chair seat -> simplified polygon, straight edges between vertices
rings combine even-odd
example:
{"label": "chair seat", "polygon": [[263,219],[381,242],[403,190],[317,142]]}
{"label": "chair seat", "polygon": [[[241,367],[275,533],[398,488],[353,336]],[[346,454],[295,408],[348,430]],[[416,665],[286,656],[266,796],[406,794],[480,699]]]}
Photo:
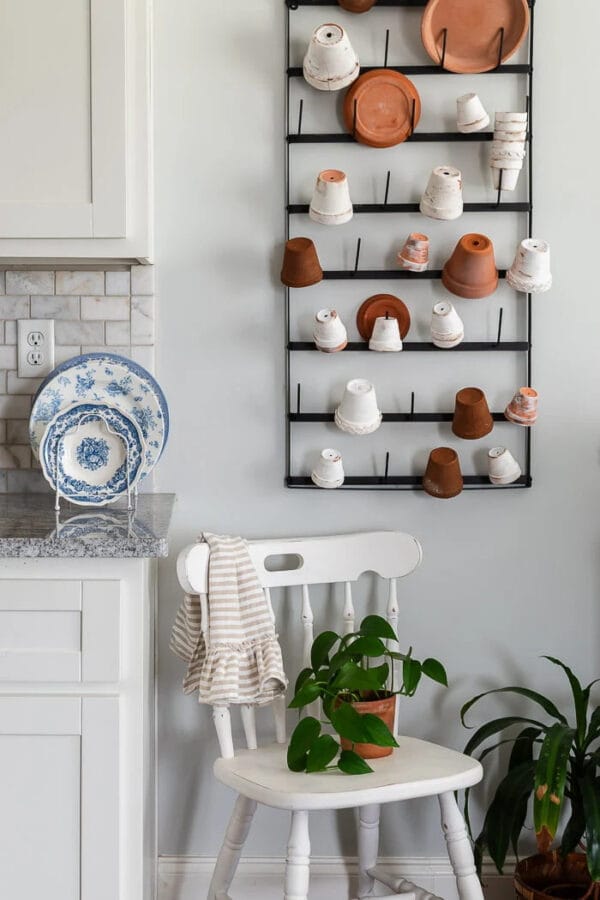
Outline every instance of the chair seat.
{"label": "chair seat", "polygon": [[309,774],[290,772],[286,762],[287,745],[273,744],[254,750],[242,750],[232,759],[219,758],[215,763],[214,772],[217,779],[240,794],[265,805],[290,810],[342,809],[435,795],[472,786],[481,780],[483,771],[479,762],[456,751],[425,741],[409,737],[398,737],[399,746],[390,757],[369,761],[374,773],[352,777],[336,771]]}

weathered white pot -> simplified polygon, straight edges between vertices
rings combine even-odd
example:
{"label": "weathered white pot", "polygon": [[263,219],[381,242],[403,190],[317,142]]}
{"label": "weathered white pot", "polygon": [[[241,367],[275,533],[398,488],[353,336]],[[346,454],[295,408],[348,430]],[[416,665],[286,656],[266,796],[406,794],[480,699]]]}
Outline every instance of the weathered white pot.
{"label": "weathered white pot", "polygon": [[494,484],[501,485],[511,484],[521,477],[521,469],[518,463],[510,451],[503,447],[494,447],[488,453],[488,473],[490,481]]}
{"label": "weathered white pot", "polygon": [[410,234],[398,254],[397,260],[401,267],[410,271],[421,272],[427,269],[429,261],[429,239],[427,235],[415,232]]}
{"label": "weathered white pot", "polygon": [[460,344],[464,338],[464,326],[462,321],[452,304],[448,301],[442,301],[434,305],[432,312],[431,329],[431,338],[434,345],[443,349],[450,349]]}
{"label": "weathered white pot", "polygon": [[526,155],[526,144],[518,142],[510,142],[495,140],[490,143],[490,159],[518,159],[523,160]]}
{"label": "weathered white pot", "polygon": [[514,158],[508,159],[499,159],[493,158],[489,160],[491,168],[519,170],[520,171],[523,167],[523,160]]}
{"label": "weathered white pot", "polygon": [[304,60],[303,69],[304,78],[314,88],[324,91],[338,91],[348,86],[358,77],[360,70],[358,58],[352,46],[349,38],[342,26],[332,23],[327,23],[316,28],[313,34]]}
{"label": "weathered white pot", "polygon": [[508,132],[500,129],[496,129],[493,134],[493,140],[500,140],[509,143],[525,143],[527,138],[527,133],[524,131]]}
{"label": "weathered white pot", "polygon": [[385,316],[376,318],[371,337],[369,341],[369,349],[374,351],[383,352],[398,352],[402,350],[403,346],[397,318],[393,317],[387,318]]}
{"label": "weathered white pot", "polygon": [[327,308],[321,310],[316,314],[313,330],[313,336],[315,343],[319,350],[331,353],[343,350],[347,344],[347,331],[343,323],[336,310]]}
{"label": "weathered white pot", "polygon": [[505,410],[505,415],[506,419],[516,424],[524,426],[532,426],[537,421],[538,411],[538,403],[539,397],[537,391],[529,387],[522,387],[515,394]]}
{"label": "weathered white pot", "polygon": [[521,123],[522,126],[526,126],[528,121],[528,116],[527,112],[495,112],[495,121],[496,125],[500,126],[500,123]]}
{"label": "weathered white pot", "polygon": [[352,219],[353,211],[347,176],[340,170],[329,169],[319,173],[314,190],[312,199],[309,209],[309,215],[312,220],[325,225],[341,225]]}
{"label": "weathered white pot", "polygon": [[[502,186],[502,190],[511,191],[515,190],[520,176],[521,168],[515,169],[511,168],[497,167],[492,166],[491,168],[493,177],[493,186],[497,191]],[[501,179],[501,172],[502,174],[502,182]]]}
{"label": "weathered white pot", "polygon": [[460,133],[471,133],[486,129],[490,122],[490,118],[477,94],[473,93],[467,93],[457,98],[457,126]]}
{"label": "weathered white pot", "polygon": [[378,407],[375,389],[372,383],[365,379],[353,379],[347,383],[342,400],[335,412],[335,423],[340,430],[355,435],[364,435],[372,433],[379,428],[382,420],[382,415]]}
{"label": "weathered white pot", "polygon": [[311,479],[318,487],[326,489],[334,489],[339,487],[343,484],[345,476],[343,465],[342,454],[337,450],[328,448],[321,451],[311,473]]}
{"label": "weathered white pot", "polygon": [[451,166],[438,166],[430,174],[427,186],[421,200],[420,207],[421,213],[429,217],[442,220],[452,220],[458,218],[463,213],[462,178],[461,171]]}
{"label": "weathered white pot", "polygon": [[513,289],[526,293],[541,293],[549,290],[552,285],[550,246],[546,241],[535,238],[527,238],[521,242],[517,249],[514,261],[507,273],[507,281]]}

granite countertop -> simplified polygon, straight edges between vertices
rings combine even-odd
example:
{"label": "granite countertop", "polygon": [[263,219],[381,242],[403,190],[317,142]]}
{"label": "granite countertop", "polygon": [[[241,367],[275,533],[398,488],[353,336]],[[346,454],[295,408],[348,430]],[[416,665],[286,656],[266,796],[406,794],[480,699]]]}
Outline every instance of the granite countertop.
{"label": "granite countertop", "polygon": [[168,556],[168,532],[175,498],[174,494],[139,494],[134,510],[128,511],[126,502],[122,501],[99,509],[72,505],[62,500],[60,512],[55,511],[53,494],[0,494],[0,558],[54,557],[59,558],[155,558]]}

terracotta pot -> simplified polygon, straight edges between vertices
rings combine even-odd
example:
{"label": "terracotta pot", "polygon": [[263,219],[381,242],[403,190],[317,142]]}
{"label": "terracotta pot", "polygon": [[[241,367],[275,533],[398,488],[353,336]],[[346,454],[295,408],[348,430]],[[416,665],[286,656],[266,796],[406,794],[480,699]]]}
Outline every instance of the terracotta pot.
{"label": "terracotta pot", "polygon": [[313,87],[322,91],[337,91],[346,87],[358,78],[360,71],[359,60],[343,27],[334,23],[325,23],[314,30],[303,64],[303,72],[305,80]]}
{"label": "terracotta pot", "polygon": [[458,454],[454,449],[446,447],[440,447],[431,451],[423,481],[423,488],[429,495],[441,499],[449,499],[461,494],[463,487],[463,481]]}
{"label": "terracotta pot", "polygon": [[538,414],[538,392],[529,387],[522,387],[515,394],[505,410],[505,416],[510,422],[524,426],[533,426],[537,420]]}
{"label": "terracotta pot", "polygon": [[409,235],[398,254],[397,261],[402,268],[412,271],[420,272],[426,270],[429,262],[429,239],[427,235],[415,232]]}
{"label": "terracotta pot", "polygon": [[469,299],[480,299],[488,296],[496,290],[498,283],[498,272],[496,267],[493,244],[487,236],[480,234],[466,234],[459,240],[452,255],[445,264],[442,275],[442,282],[447,289],[458,296]]}
{"label": "terracotta pot", "polygon": [[351,201],[347,177],[343,171],[330,169],[319,173],[314,190],[312,199],[309,209],[309,215],[312,220],[325,225],[341,225],[353,218],[353,206]]}
{"label": "terracotta pot", "polygon": [[452,426],[453,433],[459,437],[471,440],[480,439],[491,432],[494,424],[492,419],[484,392],[480,389],[475,387],[462,388],[456,395],[455,408]]}
{"label": "terracotta pot", "polygon": [[[389,730],[393,732],[396,702],[396,696],[392,695],[383,699],[353,702],[351,704],[358,713],[362,715],[369,713],[378,717],[386,724]],[[342,750],[352,750],[364,759],[373,759],[386,757],[392,754],[393,748],[380,746],[368,743],[360,743],[354,744],[346,738],[340,738]]]}
{"label": "terracotta pot", "polygon": [[563,857],[556,850],[545,854],[538,854],[521,860],[516,867],[514,882],[516,895],[524,900],[548,900],[548,896],[577,899],[583,897],[590,888],[591,882],[585,855],[580,853],[571,853]]}
{"label": "terracotta pot", "polygon": [[313,329],[313,338],[317,347],[320,351],[329,353],[338,352],[344,350],[347,345],[347,331],[336,310],[326,308],[321,310],[316,314]]}
{"label": "terracotta pot", "polygon": [[286,241],[281,276],[281,280],[285,286],[298,288],[313,285],[321,281],[323,277],[323,273],[313,241],[305,237],[297,237]]}
{"label": "terracotta pot", "polygon": [[340,7],[347,11],[354,13],[362,13],[370,10],[378,0],[337,0]]}

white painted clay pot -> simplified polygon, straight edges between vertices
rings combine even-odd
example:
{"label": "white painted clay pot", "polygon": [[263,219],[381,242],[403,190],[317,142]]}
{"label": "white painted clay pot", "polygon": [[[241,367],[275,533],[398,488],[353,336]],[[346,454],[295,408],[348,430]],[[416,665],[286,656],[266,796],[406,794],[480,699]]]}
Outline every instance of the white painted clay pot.
{"label": "white painted clay pot", "polygon": [[503,141],[507,143],[525,143],[527,138],[527,131],[509,132],[500,129],[496,129],[493,134],[493,139]]}
{"label": "white painted clay pot", "polygon": [[517,249],[514,261],[507,273],[507,281],[513,289],[527,293],[541,293],[549,290],[552,285],[550,246],[546,241],[535,238],[527,238],[521,242]]}
{"label": "white painted clay pot", "polygon": [[514,158],[506,159],[500,159],[492,158],[490,161],[490,167],[492,168],[517,170],[520,171],[523,167],[523,160]]}
{"label": "white painted clay pot", "polygon": [[[521,168],[500,168],[492,166],[493,183],[494,189],[498,190],[501,186],[504,191],[514,191],[516,188],[521,170]],[[501,172],[502,174],[502,181],[501,178]]]}
{"label": "white painted clay pot", "polygon": [[452,220],[457,218],[462,214],[463,208],[462,185],[461,171],[451,166],[441,166],[435,168],[430,175],[427,186],[421,200],[420,207],[421,213],[429,217],[442,220]]}
{"label": "white painted clay pot", "polygon": [[444,349],[450,349],[460,344],[464,338],[464,326],[462,321],[452,304],[448,301],[442,301],[434,305],[432,312],[431,329],[431,336],[433,344],[438,347]]}
{"label": "white painted clay pot", "polygon": [[369,343],[369,349],[374,351],[383,352],[397,352],[402,350],[403,346],[399,328],[399,323],[397,318],[384,316],[376,318]]}
{"label": "white painted clay pot", "polygon": [[495,122],[498,126],[501,123],[520,123],[526,126],[528,119],[528,114],[525,112],[495,112]]}
{"label": "white painted clay pot", "polygon": [[521,469],[518,463],[510,451],[503,447],[494,447],[488,453],[488,472],[489,478],[492,484],[501,485],[511,484],[521,477]]}
{"label": "white painted clay pot", "polygon": [[309,215],[312,220],[325,225],[341,225],[353,218],[353,208],[350,196],[348,181],[345,173],[339,170],[329,169],[319,173],[314,190],[312,199],[309,209]]}
{"label": "white painted clay pot", "polygon": [[411,233],[406,240],[402,248],[398,254],[397,260],[401,267],[410,271],[421,272],[427,269],[429,261],[429,239],[427,235],[420,233]]}
{"label": "white painted clay pot", "polygon": [[477,94],[473,93],[467,93],[457,98],[457,123],[458,131],[462,133],[471,133],[486,129],[490,122],[490,118]]}
{"label": "white painted clay pot", "polygon": [[[527,114],[519,114],[513,113],[501,114],[497,113],[495,117],[495,130],[502,131],[508,133],[513,133],[522,132],[527,130]],[[504,118],[504,116],[519,116],[519,118],[512,118],[510,119]]]}
{"label": "white painted clay pot", "polygon": [[311,473],[311,478],[314,484],[321,488],[328,489],[334,489],[339,487],[343,484],[345,475],[343,466],[343,462],[341,454],[338,450],[328,448],[321,451]]}
{"label": "white painted clay pot", "polygon": [[315,343],[319,350],[330,353],[343,350],[347,344],[347,331],[336,310],[326,308],[321,310],[316,314],[313,330],[313,336]]}
{"label": "white painted clay pot", "polygon": [[490,159],[524,159],[526,155],[526,148],[524,143],[495,140],[490,143]]}
{"label": "white painted clay pot", "polygon": [[372,383],[365,379],[353,379],[347,383],[342,400],[335,412],[335,423],[340,430],[355,435],[364,435],[372,433],[380,427],[382,416],[377,404],[375,389]]}
{"label": "white painted clay pot", "polygon": [[532,426],[537,421],[538,411],[538,393],[533,389],[529,387],[522,387],[513,397],[505,410],[505,415],[506,419],[516,424],[524,426]]}
{"label": "white painted clay pot", "polygon": [[304,60],[303,69],[304,78],[313,87],[322,91],[338,91],[348,86],[358,77],[360,70],[359,61],[346,32],[342,26],[332,23],[327,23],[316,28],[313,34]]}

